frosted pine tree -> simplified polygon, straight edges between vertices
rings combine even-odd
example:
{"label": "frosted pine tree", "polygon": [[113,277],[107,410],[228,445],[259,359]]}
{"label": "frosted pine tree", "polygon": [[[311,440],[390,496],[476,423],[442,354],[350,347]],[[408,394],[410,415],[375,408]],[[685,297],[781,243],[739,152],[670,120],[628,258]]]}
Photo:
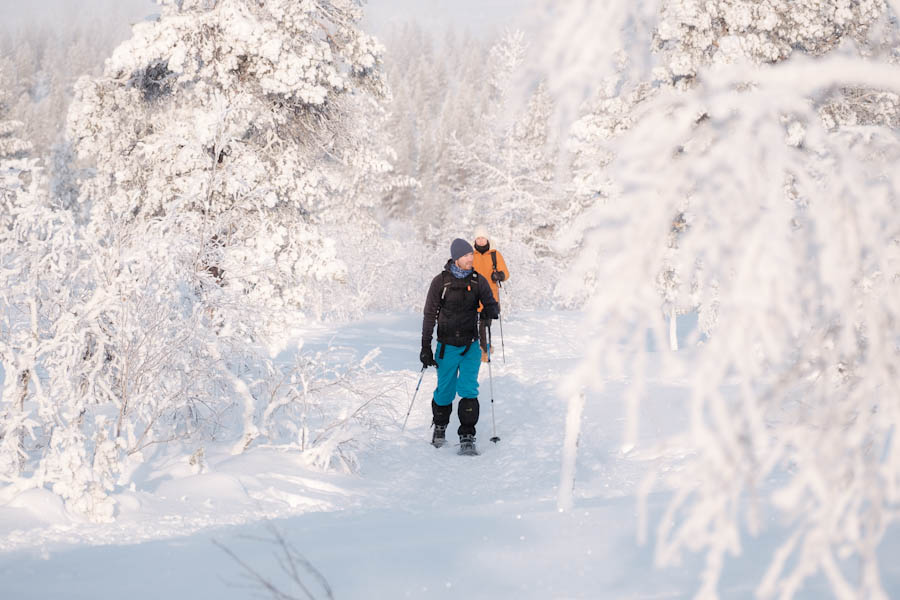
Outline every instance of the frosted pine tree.
{"label": "frosted pine tree", "polygon": [[[390,60],[386,62],[387,76],[392,92],[384,136],[397,150],[397,170],[417,182],[416,187],[401,188],[386,200],[392,214],[413,221],[427,244],[446,237],[439,229],[444,222],[459,220],[454,204],[465,178],[451,150],[454,146],[471,143],[479,131],[489,92],[484,70],[488,49],[483,41],[467,37],[460,39],[450,31],[443,40],[436,40],[427,32],[414,26],[407,26],[396,31],[389,39]],[[460,231],[454,230],[453,236],[459,235]]]}
{"label": "frosted pine tree", "polygon": [[489,89],[488,104],[470,141],[459,140],[453,147],[453,155],[459,169],[457,194],[464,204],[468,219],[474,223],[484,223],[504,240],[517,242],[546,255],[559,223],[561,203],[554,187],[556,153],[549,126],[553,105],[545,86],[542,82],[530,93],[527,103],[520,103],[518,93],[527,48],[524,32],[507,32],[491,49],[489,55]]}
{"label": "frosted pine tree", "polygon": [[353,214],[358,200],[347,180],[384,168],[373,140],[360,137],[361,128],[353,126],[353,107],[365,95],[379,95],[383,90],[378,68],[380,45],[356,27],[362,11],[350,0],[309,3],[230,0],[215,3],[163,1],[160,21],[136,25],[133,37],[118,48],[107,63],[104,77],[79,81],[68,125],[80,156],[96,159],[98,174],[84,189],[91,202],[94,227],[155,217],[173,210],[196,212],[209,218],[202,234],[219,262],[208,265],[229,285],[287,307],[317,310],[321,301],[312,282],[340,276],[343,270],[332,243],[317,232],[316,221],[329,212]]}
{"label": "frosted pine tree", "polygon": [[[441,171],[437,191],[443,202],[421,216],[428,220],[427,239],[443,240],[471,236],[479,224],[487,226],[493,247],[500,249],[515,275],[515,280],[503,294],[508,301],[516,296],[532,306],[551,300],[548,295],[538,292],[555,280],[556,267],[550,263],[555,255],[552,243],[556,230],[565,217],[562,207],[562,198],[555,187],[556,165],[556,139],[549,128],[554,106],[544,84],[536,84],[521,102],[519,94],[526,50],[525,35],[521,32],[509,32],[490,47],[487,57],[487,78],[483,66],[471,71],[469,62],[460,76],[464,81],[487,82],[486,88],[467,97],[470,114],[453,118],[450,123],[466,126],[444,133],[445,151],[439,155]],[[451,103],[445,111],[463,110]]]}
{"label": "frosted pine tree", "polygon": [[[386,118],[383,124],[383,135],[396,150],[397,155],[394,163],[397,169],[417,182],[418,187],[424,190],[431,189],[432,181],[428,169],[434,167],[433,153],[437,150],[427,131],[435,126],[437,119],[436,104],[438,100],[437,87],[433,81],[446,79],[446,66],[437,61],[433,41],[422,29],[411,24],[407,24],[401,28],[394,30],[386,39],[385,67],[386,79],[391,91]],[[388,195],[382,202],[391,217],[400,217],[416,204],[417,188],[407,188]]]}
{"label": "frosted pine tree", "polygon": [[11,226],[13,200],[15,194],[28,187],[28,182],[34,163],[28,158],[33,146],[22,137],[23,123],[10,118],[10,96],[6,88],[8,77],[9,64],[0,58],[0,230],[7,229]]}
{"label": "frosted pine tree", "polygon": [[[622,72],[625,93],[653,80],[656,89],[630,112],[627,127],[613,136],[595,138],[606,170],[598,194],[584,217],[584,247],[574,288],[586,281],[614,282],[597,288],[588,303],[589,324],[598,331],[567,393],[571,396],[560,507],[573,506],[572,481],[584,387],[596,389],[628,367],[626,445],[639,442],[639,403],[651,390],[648,382],[660,376],[688,382],[687,427],[664,443],[690,450],[680,469],[660,475],[659,483],[673,495],[655,536],[657,564],[675,565],[686,552],[698,552],[706,558],[698,598],[717,598],[717,584],[728,557],[742,553],[741,533],[757,534],[772,527],[785,534],[756,590],[760,597],[793,597],[813,574],[822,573],[838,598],[887,598],[880,576],[878,549],[885,533],[895,524],[900,456],[892,440],[899,413],[885,398],[895,395],[900,315],[892,299],[900,292],[900,224],[896,205],[900,183],[894,164],[900,156],[900,142],[889,118],[874,118],[866,127],[846,127],[823,118],[822,108],[839,89],[872,89],[897,94],[897,65],[856,52],[828,53],[850,38],[865,46],[866,31],[886,17],[879,2],[722,3],[663,2],[655,36],[660,65],[638,53]],[[658,275],[666,260],[673,219],[688,201],[689,225],[679,234],[677,254],[682,265],[699,265],[715,287],[717,322],[708,339],[689,354],[647,351],[647,331],[661,349],[668,334],[659,313]],[[598,38],[587,3],[564,10],[553,39],[600,39],[588,54],[635,52],[633,24],[646,22],[648,4],[619,3],[608,12],[618,19],[601,27],[620,33]],[[615,60],[604,62],[614,77]],[[547,56],[567,56],[564,47]]]}
{"label": "frosted pine tree", "polygon": [[27,157],[32,145],[19,137],[24,124],[9,118],[9,62],[0,56],[0,291],[0,363],[3,369],[3,386],[0,390],[0,478],[17,475],[24,469],[26,456],[24,447],[27,429],[31,426],[25,407],[29,384],[33,376],[33,364],[34,344],[30,339],[28,326],[33,319],[20,319],[14,324],[13,315],[19,311],[33,318],[36,299],[18,290],[17,286],[25,275],[18,270],[15,258],[19,251],[18,219],[21,206],[29,206],[29,192],[37,188],[33,161]]}

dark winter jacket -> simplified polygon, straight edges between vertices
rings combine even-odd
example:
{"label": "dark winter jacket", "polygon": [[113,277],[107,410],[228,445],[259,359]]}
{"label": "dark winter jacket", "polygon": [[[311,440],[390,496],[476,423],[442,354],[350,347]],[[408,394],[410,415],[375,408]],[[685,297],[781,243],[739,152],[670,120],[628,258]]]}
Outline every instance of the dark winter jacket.
{"label": "dark winter jacket", "polygon": [[499,318],[499,306],[494,297],[488,281],[473,269],[472,273],[464,278],[457,278],[450,271],[451,260],[446,264],[443,272],[439,274],[432,280],[425,303],[422,336],[422,344],[430,346],[435,323],[437,322],[437,338],[438,342],[456,346],[466,346],[478,338],[479,301],[484,307],[483,314],[484,318]]}

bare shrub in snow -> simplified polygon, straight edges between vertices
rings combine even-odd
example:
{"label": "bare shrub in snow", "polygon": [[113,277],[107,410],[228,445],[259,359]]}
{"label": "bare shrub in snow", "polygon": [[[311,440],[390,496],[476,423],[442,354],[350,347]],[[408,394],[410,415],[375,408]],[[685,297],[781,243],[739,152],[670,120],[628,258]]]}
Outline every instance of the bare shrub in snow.
{"label": "bare shrub in snow", "polygon": [[25,204],[15,213],[14,237],[4,238],[0,275],[3,336],[0,349],[4,377],[0,415],[0,481],[23,488],[45,485],[66,500],[67,508],[102,521],[114,517],[115,505],[109,494],[127,483],[133,467],[163,443],[196,447],[198,443],[229,443],[236,454],[256,443],[278,444],[305,453],[311,465],[352,470],[358,466],[356,451],[390,422],[389,382],[366,367],[368,361],[345,353],[338,364],[331,350],[327,356],[298,352],[294,363],[284,364],[271,358],[259,321],[275,318],[269,309],[221,287],[207,267],[210,248],[195,243],[203,236],[191,235],[202,218],[193,212],[173,213],[129,226],[129,239],[114,247],[84,239],[69,213],[50,209],[40,195],[19,198]]}
{"label": "bare shrub in snow", "polygon": [[332,346],[317,353],[299,352],[291,363],[275,364],[258,395],[268,398],[260,419],[262,432],[273,443],[285,444],[307,453],[312,465],[325,469],[334,468],[348,472],[355,472],[359,466],[357,452],[380,438],[380,432],[396,419],[392,410],[398,385],[390,383],[392,378],[376,372],[369,364],[379,353],[375,349],[361,359],[347,348]]}

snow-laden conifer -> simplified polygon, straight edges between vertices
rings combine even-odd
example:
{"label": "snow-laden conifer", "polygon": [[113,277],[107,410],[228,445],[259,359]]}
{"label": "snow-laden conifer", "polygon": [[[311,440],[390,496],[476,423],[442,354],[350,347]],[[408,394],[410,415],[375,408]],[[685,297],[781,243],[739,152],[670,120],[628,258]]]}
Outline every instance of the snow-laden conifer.
{"label": "snow-laden conifer", "polygon": [[549,122],[554,107],[543,82],[538,83],[525,104],[519,103],[517,92],[527,46],[525,34],[519,30],[506,33],[490,50],[488,66],[490,89],[487,106],[478,125],[474,139],[453,145],[454,157],[464,177],[459,183],[457,194],[471,220],[486,224],[503,239],[520,243],[546,255],[559,223],[561,203],[554,185],[556,154],[554,148],[555,139],[550,135]]}
{"label": "snow-laden conifer", "polygon": [[508,31],[489,48],[482,72],[475,75],[488,83],[480,96],[469,100],[476,115],[466,129],[450,132],[446,151],[442,158],[444,169],[442,193],[449,200],[427,214],[430,238],[450,240],[457,236],[472,237],[477,225],[484,225],[488,231],[492,247],[501,251],[514,274],[509,288],[504,290],[505,300],[513,301],[515,296],[530,306],[551,301],[547,282],[555,279],[556,265],[551,264],[556,255],[552,243],[560,225],[566,218],[561,195],[556,187],[556,137],[550,130],[553,103],[544,84],[540,81],[530,88],[526,98],[520,101],[519,93],[527,47],[526,35],[520,31]]}
{"label": "snow-laden conifer", "polygon": [[29,157],[33,146],[22,137],[23,123],[10,118],[10,93],[5,89],[5,83],[8,79],[9,64],[5,61],[0,61],[0,82],[4,87],[0,87],[0,228],[8,228],[11,224],[11,214],[13,198],[16,193],[28,187],[29,172],[34,166],[33,161]]}
{"label": "snow-laden conifer", "polygon": [[343,269],[332,243],[320,236],[315,224],[332,213],[337,219],[353,218],[359,197],[352,182],[386,169],[372,142],[353,123],[353,112],[367,95],[380,95],[379,44],[356,27],[361,10],[351,1],[304,2],[227,0],[220,2],[163,2],[161,19],[136,25],[133,37],[118,48],[107,63],[103,77],[81,79],[67,122],[79,154],[97,161],[97,175],[83,190],[92,203],[91,220],[100,235],[117,226],[179,210],[215,217],[217,228],[204,229],[205,242],[219,248],[219,263],[212,265],[224,283],[287,307],[304,308],[317,294],[310,282],[341,276]]}

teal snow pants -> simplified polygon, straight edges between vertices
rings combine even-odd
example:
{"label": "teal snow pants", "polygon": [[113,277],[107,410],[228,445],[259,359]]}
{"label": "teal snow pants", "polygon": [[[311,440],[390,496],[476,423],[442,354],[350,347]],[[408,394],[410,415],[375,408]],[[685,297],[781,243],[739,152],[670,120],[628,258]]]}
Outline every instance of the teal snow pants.
{"label": "teal snow pants", "polygon": [[462,398],[478,398],[478,377],[481,361],[481,352],[477,342],[473,342],[466,353],[466,346],[455,346],[438,342],[435,354],[438,380],[433,396],[434,403],[440,406],[448,406],[452,404],[457,394]]}

